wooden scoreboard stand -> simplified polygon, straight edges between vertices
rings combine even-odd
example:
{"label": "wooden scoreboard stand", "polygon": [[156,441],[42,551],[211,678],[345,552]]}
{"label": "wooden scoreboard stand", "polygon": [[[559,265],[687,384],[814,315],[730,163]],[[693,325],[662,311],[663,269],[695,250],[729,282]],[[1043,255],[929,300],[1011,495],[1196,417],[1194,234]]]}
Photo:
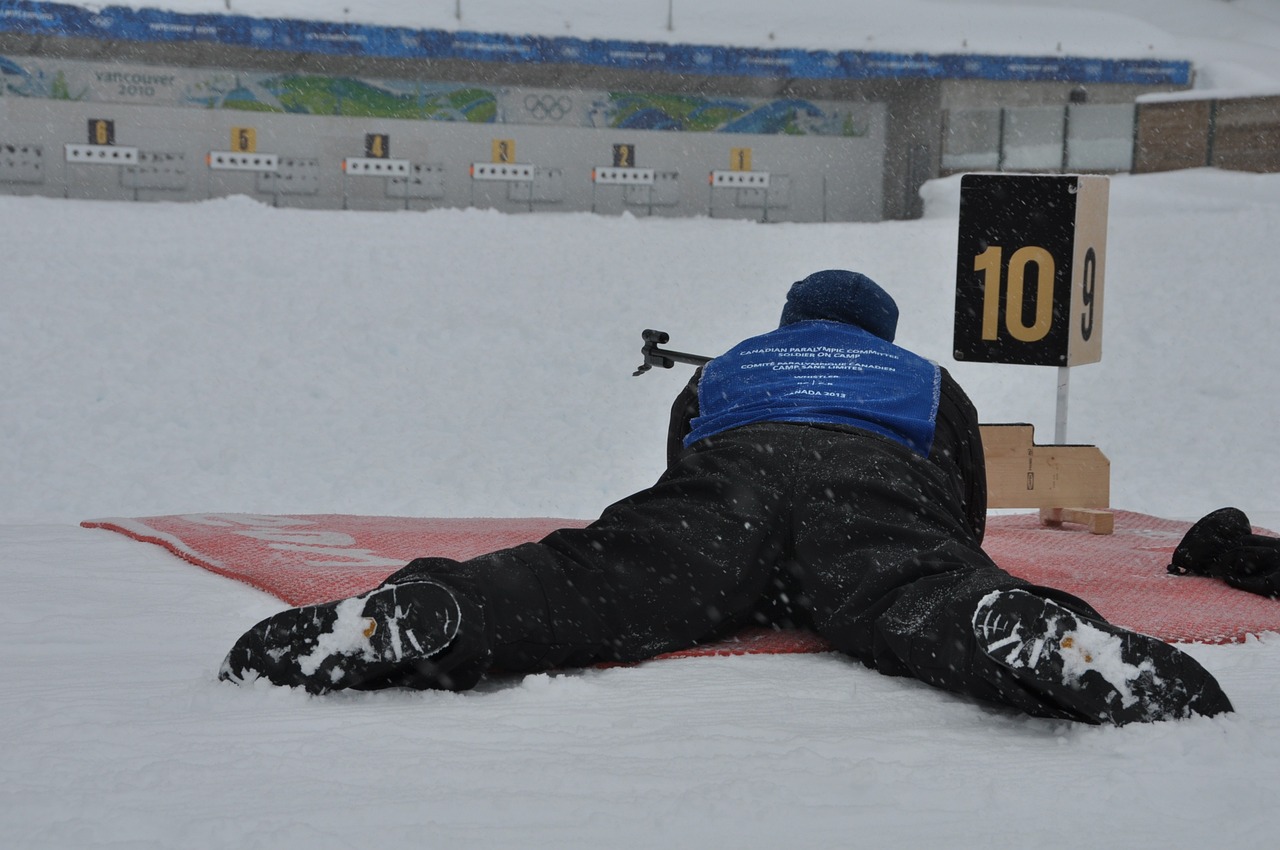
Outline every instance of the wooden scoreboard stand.
{"label": "wooden scoreboard stand", "polygon": [[1066,444],[1066,392],[1070,367],[1095,362],[1101,359],[1103,278],[1109,184],[1106,177],[1078,175],[973,174],[962,177],[957,269],[954,356],[957,361],[1058,366],[1058,410],[1054,444],[1036,445],[1031,424],[981,426],[987,469],[990,508],[1037,508],[1046,524],[1085,523],[1093,533],[1108,534],[1114,529],[1109,503],[1110,463],[1096,446]]}

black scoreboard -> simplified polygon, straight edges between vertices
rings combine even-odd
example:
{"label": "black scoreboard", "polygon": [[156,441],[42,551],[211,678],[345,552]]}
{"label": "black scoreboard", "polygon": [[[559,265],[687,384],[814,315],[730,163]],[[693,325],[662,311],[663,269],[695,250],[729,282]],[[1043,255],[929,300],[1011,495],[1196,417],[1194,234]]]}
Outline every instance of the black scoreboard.
{"label": "black scoreboard", "polygon": [[1096,362],[1101,359],[1103,274],[1105,255],[1109,182],[1106,177],[1087,175],[975,174],[962,177],[960,206],[954,338],[955,360],[1064,367]]}

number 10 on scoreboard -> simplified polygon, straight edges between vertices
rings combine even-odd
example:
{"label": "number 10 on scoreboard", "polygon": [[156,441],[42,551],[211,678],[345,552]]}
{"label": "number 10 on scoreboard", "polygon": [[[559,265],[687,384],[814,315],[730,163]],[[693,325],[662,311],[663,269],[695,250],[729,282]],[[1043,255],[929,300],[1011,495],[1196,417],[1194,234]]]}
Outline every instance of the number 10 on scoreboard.
{"label": "number 10 on scoreboard", "polygon": [[1101,358],[1103,276],[1105,257],[1109,180],[1103,176],[993,174],[962,177],[957,271],[954,352],[956,360],[1066,367],[1096,362]]}

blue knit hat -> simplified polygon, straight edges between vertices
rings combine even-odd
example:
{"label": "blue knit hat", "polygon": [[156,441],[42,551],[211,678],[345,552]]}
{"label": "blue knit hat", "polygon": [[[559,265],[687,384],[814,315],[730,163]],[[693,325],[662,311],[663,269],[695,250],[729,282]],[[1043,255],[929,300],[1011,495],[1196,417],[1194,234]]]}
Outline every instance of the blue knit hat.
{"label": "blue knit hat", "polygon": [[808,320],[830,320],[858,326],[891,343],[895,336],[898,317],[898,308],[892,297],[877,284],[863,274],[842,270],[825,270],[814,273],[791,286],[781,315],[780,326]]}

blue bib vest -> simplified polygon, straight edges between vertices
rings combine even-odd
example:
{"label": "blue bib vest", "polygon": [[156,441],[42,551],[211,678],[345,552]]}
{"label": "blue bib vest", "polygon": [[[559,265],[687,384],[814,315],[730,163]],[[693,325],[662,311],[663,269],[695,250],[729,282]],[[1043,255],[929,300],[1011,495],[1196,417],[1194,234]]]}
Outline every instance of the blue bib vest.
{"label": "blue bib vest", "polygon": [[783,422],[836,425],[864,429],[893,439],[923,456],[928,456],[933,441],[942,374],[935,364],[853,325],[832,321],[814,320],[794,323],[744,341],[707,364],[698,385],[699,415],[694,418],[685,446],[735,427],[762,422]]}

